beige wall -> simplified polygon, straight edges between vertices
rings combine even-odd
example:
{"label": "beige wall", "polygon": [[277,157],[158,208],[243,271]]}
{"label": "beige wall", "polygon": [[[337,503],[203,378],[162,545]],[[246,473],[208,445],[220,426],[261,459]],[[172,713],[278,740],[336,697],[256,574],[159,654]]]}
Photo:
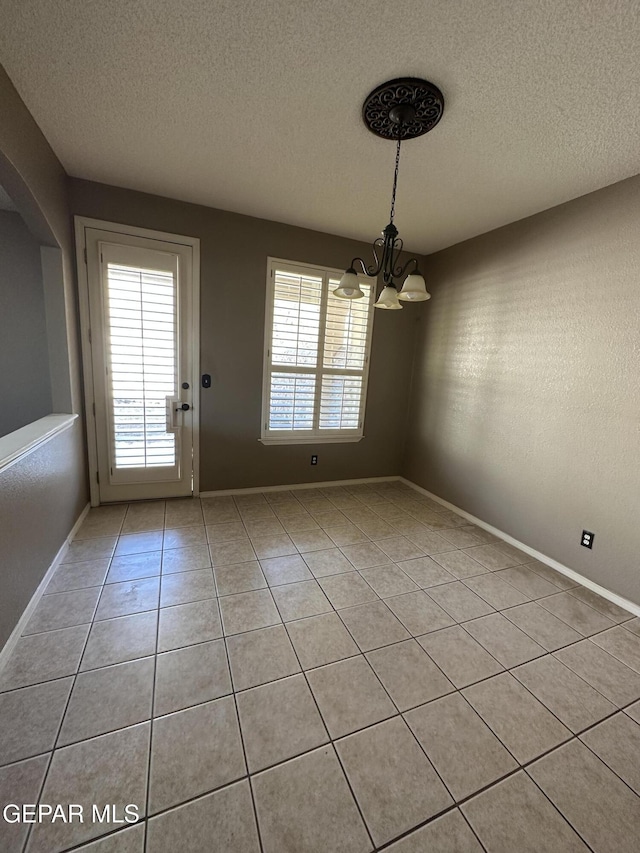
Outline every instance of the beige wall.
{"label": "beige wall", "polygon": [[[200,238],[201,242],[201,372],[212,374],[212,389],[201,389],[201,448],[200,481],[201,491],[392,475],[399,475],[410,375],[406,367],[421,306],[409,306],[401,312],[376,311],[364,437],[360,443],[280,446],[263,446],[258,440],[260,435],[266,272],[267,256],[344,269],[356,254],[369,259],[370,246],[343,238],[77,179],[70,180],[71,207],[74,214]],[[319,465],[310,467],[310,454],[318,453]]]}
{"label": "beige wall", "polygon": [[5,435],[52,412],[52,404],[40,246],[18,212],[0,210],[0,399],[0,437]]}
{"label": "beige wall", "polygon": [[[78,418],[73,428],[56,437],[30,456],[0,474],[0,648],[8,637],[87,501],[86,470],[82,422]],[[51,301],[62,307],[56,328],[47,329],[64,359],[66,377],[56,377],[57,386],[67,385],[66,397],[75,411],[79,411],[81,378],[77,348],[77,326],[72,235],[67,197],[66,174],[0,65],[0,182],[8,192],[39,243],[61,250],[63,274],[59,294],[50,294]]]}
{"label": "beige wall", "polygon": [[[609,589],[640,603],[640,272],[640,176],[453,247],[429,257],[427,265],[433,297],[423,315],[416,350],[404,471],[409,479]],[[592,552],[579,545],[583,527],[596,533]]]}
{"label": "beige wall", "polygon": [[78,453],[79,434],[73,426],[37,449],[23,460],[0,473],[0,542],[3,546],[0,575],[0,650],[10,634],[87,501],[83,462]]}

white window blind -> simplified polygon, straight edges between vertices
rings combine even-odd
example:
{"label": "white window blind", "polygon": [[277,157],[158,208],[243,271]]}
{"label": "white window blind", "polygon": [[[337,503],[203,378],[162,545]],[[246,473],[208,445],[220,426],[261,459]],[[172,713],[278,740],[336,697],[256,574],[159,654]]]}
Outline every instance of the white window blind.
{"label": "white window blind", "polygon": [[176,437],[166,429],[166,398],[176,392],[176,285],[173,273],[108,263],[106,281],[106,309],[108,389],[112,402],[113,459],[117,468],[147,468],[173,466],[176,462]]}
{"label": "white window blind", "polygon": [[270,260],[268,268],[265,343],[265,375],[262,438],[265,442],[328,441],[353,440],[362,436],[372,321],[372,286],[365,278],[360,285],[366,297],[356,300],[337,299],[333,294],[343,273],[338,271]]}

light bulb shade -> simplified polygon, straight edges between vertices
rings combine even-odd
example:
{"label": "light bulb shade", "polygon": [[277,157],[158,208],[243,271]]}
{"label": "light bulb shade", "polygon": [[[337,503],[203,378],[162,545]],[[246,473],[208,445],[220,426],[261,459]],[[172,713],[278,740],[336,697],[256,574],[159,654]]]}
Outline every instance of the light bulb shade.
{"label": "light bulb shade", "polygon": [[346,299],[356,299],[364,297],[364,293],[360,288],[358,277],[354,269],[350,269],[345,272],[340,281],[337,289],[332,292],[336,297]]}
{"label": "light bulb shade", "polygon": [[399,303],[397,291],[395,287],[385,286],[382,291],[379,298],[374,305],[374,307],[389,310],[397,310],[402,309],[403,306]]}
{"label": "light bulb shade", "polygon": [[428,300],[430,296],[426,289],[425,281],[422,275],[417,271],[407,277],[403,285],[402,289],[398,295],[398,299],[404,301],[418,302]]}

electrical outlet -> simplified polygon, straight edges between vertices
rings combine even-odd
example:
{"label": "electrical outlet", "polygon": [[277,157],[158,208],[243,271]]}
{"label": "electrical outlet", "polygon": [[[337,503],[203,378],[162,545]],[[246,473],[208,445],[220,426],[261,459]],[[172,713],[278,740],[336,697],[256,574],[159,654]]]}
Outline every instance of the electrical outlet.
{"label": "electrical outlet", "polygon": [[595,533],[584,530],[583,529],[581,541],[581,545],[592,550]]}
{"label": "electrical outlet", "polygon": [[316,455],[312,455],[311,458],[311,465],[317,465],[318,463],[318,456]]}

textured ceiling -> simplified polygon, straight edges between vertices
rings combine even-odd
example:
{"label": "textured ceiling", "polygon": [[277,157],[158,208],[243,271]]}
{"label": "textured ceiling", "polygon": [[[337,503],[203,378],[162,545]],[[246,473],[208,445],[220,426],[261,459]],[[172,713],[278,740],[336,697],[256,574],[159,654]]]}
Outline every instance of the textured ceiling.
{"label": "textured ceiling", "polygon": [[72,175],[371,241],[387,222],[394,154],[393,145],[371,135],[360,121],[361,100],[374,86],[394,76],[425,76],[446,94],[444,119],[430,135],[407,143],[402,153],[396,222],[408,248],[420,252],[434,251],[640,172],[640,4],[635,0],[361,0],[103,0],[99,2],[60,0],[0,0],[0,60],[68,172]]}

